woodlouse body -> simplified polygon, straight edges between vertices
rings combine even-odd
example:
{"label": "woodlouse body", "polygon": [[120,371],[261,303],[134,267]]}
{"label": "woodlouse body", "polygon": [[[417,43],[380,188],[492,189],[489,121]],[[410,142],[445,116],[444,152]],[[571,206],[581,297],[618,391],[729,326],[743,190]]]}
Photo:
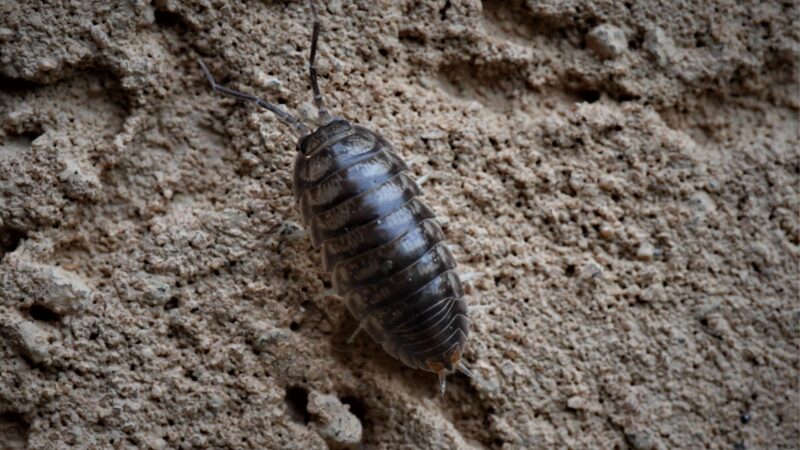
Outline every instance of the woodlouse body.
{"label": "woodlouse body", "polygon": [[330,117],[317,84],[315,58],[320,28],[319,20],[314,20],[309,71],[315,102],[319,110],[320,124],[313,132],[303,123],[274,105],[255,96],[218,85],[204,64],[200,65],[213,89],[230,96],[255,103],[273,112],[281,120],[295,129],[299,136],[294,171],[294,195],[315,247],[321,249],[324,269],[331,272],[333,285],[363,329],[391,355],[412,367],[439,374],[440,390],[444,393],[446,374],[456,369],[471,374],[461,359],[468,335],[467,307],[453,256],[446,246],[445,237],[433,213],[419,198],[421,191],[402,159],[393,152],[389,143],[377,133],[338,117]]}
{"label": "woodlouse body", "polygon": [[467,309],[453,256],[447,248],[444,235],[432,212],[420,199],[421,190],[411,176],[405,163],[392,151],[388,142],[378,134],[343,120],[334,120],[299,141],[294,173],[294,192],[304,221],[310,228],[313,245],[321,249],[324,269],[331,271],[333,285],[363,329],[391,355],[412,367],[435,372],[451,369],[458,364],[465,346],[468,332]]}

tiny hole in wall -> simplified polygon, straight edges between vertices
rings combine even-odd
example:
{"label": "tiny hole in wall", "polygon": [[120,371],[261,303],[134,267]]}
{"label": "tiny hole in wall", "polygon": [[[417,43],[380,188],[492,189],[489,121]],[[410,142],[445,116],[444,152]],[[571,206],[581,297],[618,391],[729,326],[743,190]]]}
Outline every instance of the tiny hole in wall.
{"label": "tiny hole in wall", "polygon": [[290,414],[294,420],[307,424],[310,420],[310,414],[307,409],[308,401],[308,390],[303,387],[297,386],[293,386],[286,390],[285,400]]}
{"label": "tiny hole in wall", "polygon": [[32,318],[38,321],[55,322],[59,320],[60,316],[48,308],[39,304],[35,304],[30,307],[29,312]]}

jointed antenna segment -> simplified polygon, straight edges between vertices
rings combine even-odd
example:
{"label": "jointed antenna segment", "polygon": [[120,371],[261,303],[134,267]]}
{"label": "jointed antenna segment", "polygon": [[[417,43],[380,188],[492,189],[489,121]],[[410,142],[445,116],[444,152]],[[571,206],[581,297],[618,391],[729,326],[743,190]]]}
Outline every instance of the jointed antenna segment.
{"label": "jointed antenna segment", "polygon": [[213,90],[232,97],[247,101],[254,102],[259,106],[272,112],[283,122],[293,127],[300,136],[305,136],[309,134],[309,130],[307,126],[286,112],[282,110],[275,105],[255,96],[251,94],[242,92],[217,84],[211,73],[203,61],[198,59],[198,63]]}
{"label": "jointed antenna segment", "polygon": [[311,7],[314,18],[310,55],[309,70],[311,85],[313,91],[315,104],[319,112],[320,123],[326,123],[330,120],[330,116],[325,104],[324,99],[320,91],[317,79],[316,56],[321,25],[317,14],[315,5],[312,1]]}

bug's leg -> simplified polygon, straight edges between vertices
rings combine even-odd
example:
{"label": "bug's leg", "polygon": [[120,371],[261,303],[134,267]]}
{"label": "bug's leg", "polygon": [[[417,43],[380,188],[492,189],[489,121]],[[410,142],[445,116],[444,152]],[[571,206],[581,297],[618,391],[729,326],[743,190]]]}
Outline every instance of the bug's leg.
{"label": "bug's leg", "polygon": [[459,276],[460,281],[466,284],[467,283],[484,275],[482,272],[467,272]]}
{"label": "bug's leg", "polygon": [[347,340],[347,344],[351,344],[352,343],[363,328],[362,322],[361,324],[360,322],[358,326],[355,330]]}
{"label": "bug's leg", "polygon": [[430,179],[431,175],[430,173],[426,173],[419,177],[416,181],[419,186],[421,186],[427,181]]}
{"label": "bug's leg", "polygon": [[[487,305],[472,305],[468,306],[468,315],[471,316],[476,313],[481,313],[487,310],[493,309],[497,305],[493,304],[489,304]],[[465,285],[469,283],[473,280],[484,276],[484,273],[478,272],[467,272],[460,276],[460,281]]]}
{"label": "bug's leg", "polygon": [[407,165],[410,167],[414,165],[423,161],[423,157],[419,155],[414,155],[406,161]]}
{"label": "bug's leg", "polygon": [[492,309],[496,307],[496,305],[494,304],[489,304],[485,305],[476,305],[468,306],[468,314],[471,318],[474,314],[479,314]]}
{"label": "bug's leg", "polygon": [[309,73],[311,85],[313,91],[315,104],[319,113],[319,118],[322,123],[326,123],[330,120],[330,116],[325,104],[325,102],[320,90],[317,79],[316,56],[321,25],[316,10],[316,6],[312,0],[311,7],[314,19],[309,64]]}
{"label": "bug's leg", "polygon": [[270,111],[276,115],[282,122],[291,126],[297,131],[300,136],[304,136],[309,134],[309,130],[307,126],[289,114],[272,104],[251,94],[242,92],[217,84],[208,68],[202,60],[198,59],[198,63],[206,78],[214,91],[239,99],[256,103],[257,105]]}
{"label": "bug's leg", "polygon": [[294,232],[286,235],[287,239],[292,240],[298,240],[303,239],[311,234],[310,233],[309,231],[304,229],[299,229]]}
{"label": "bug's leg", "polygon": [[326,288],[319,294],[313,299],[315,300],[319,300],[324,299],[328,297],[335,296],[337,295],[335,289],[331,288]]}
{"label": "bug's leg", "polygon": [[458,364],[457,369],[463,373],[470,378],[474,379],[474,375],[465,363],[464,363],[462,359]]}
{"label": "bug's leg", "polygon": [[305,229],[301,226],[295,223],[291,222],[286,222],[281,225],[280,235],[287,238],[289,240],[298,240],[304,238],[310,234],[309,230]]}
{"label": "bug's leg", "polygon": [[439,391],[442,397],[444,396],[446,388],[446,377],[448,370],[452,370],[452,364],[450,361],[446,360],[443,361],[438,358],[428,358],[425,362],[428,368],[431,371],[437,374],[438,378]]}

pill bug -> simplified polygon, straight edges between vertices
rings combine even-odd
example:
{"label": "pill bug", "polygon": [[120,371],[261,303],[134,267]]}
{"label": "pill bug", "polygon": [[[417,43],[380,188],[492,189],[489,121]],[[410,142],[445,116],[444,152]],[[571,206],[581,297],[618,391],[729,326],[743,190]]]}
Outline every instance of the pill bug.
{"label": "pill bug", "polygon": [[275,114],[280,121],[293,127],[298,137],[293,180],[294,196],[304,223],[309,228],[313,246],[321,250],[323,267],[331,273],[333,287],[360,324],[351,339],[363,329],[392,356],[409,366],[437,374],[441,395],[445,392],[445,375],[456,370],[472,375],[462,359],[467,340],[469,324],[466,302],[454,259],[446,244],[445,236],[431,209],[420,199],[421,191],[405,163],[392,149],[390,143],[379,134],[328,112],[318,85],[315,62],[321,24],[312,5],[314,16],[309,63],[309,77],[319,118],[314,130],[288,113],[258,97],[217,84],[210,71],[202,61],[197,61],[213,90],[232,97],[253,102]]}

